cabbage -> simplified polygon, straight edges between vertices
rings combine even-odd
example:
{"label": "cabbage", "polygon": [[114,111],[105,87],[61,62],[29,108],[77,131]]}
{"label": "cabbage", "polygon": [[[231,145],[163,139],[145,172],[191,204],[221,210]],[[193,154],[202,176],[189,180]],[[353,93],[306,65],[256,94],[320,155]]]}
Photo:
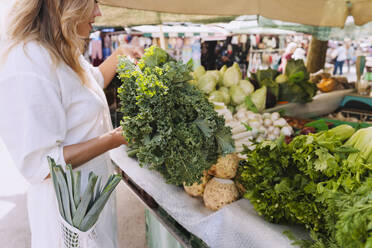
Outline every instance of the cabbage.
{"label": "cabbage", "polygon": [[242,88],[237,85],[234,85],[230,87],[230,91],[229,91],[231,98],[232,102],[236,105],[239,105],[243,103],[245,99],[246,96],[243,91]]}
{"label": "cabbage", "polygon": [[249,82],[251,81],[245,80],[240,80],[239,85],[240,87],[243,91],[246,96],[252,94],[254,91],[254,86]]}
{"label": "cabbage", "polygon": [[220,89],[219,87],[219,91],[223,93],[224,97],[224,102],[227,106],[230,103],[231,99],[229,92],[229,89],[225,87],[221,87]]}
{"label": "cabbage", "polygon": [[216,81],[219,86],[222,86],[223,80],[222,73],[221,75],[220,71],[216,70],[210,70],[212,71],[207,71],[206,74],[209,74],[215,77]]}
{"label": "cabbage", "polygon": [[226,64],[225,66],[224,64],[219,71],[220,71],[222,77],[223,77],[225,72],[226,72],[227,68]]}
{"label": "cabbage", "polygon": [[223,102],[224,104],[224,92],[218,91],[214,91],[210,93],[208,100],[211,102]]}
{"label": "cabbage", "polygon": [[229,89],[226,87],[223,87],[219,88],[219,91],[221,91],[225,92],[229,94]]}
{"label": "cabbage", "polygon": [[250,97],[252,101],[256,107],[259,112],[261,112],[265,109],[266,101],[267,90],[266,86],[264,86],[254,92]]}
{"label": "cabbage", "polygon": [[282,74],[278,75],[275,79],[275,82],[279,84],[282,83],[284,83],[288,81],[288,77],[286,75]]}
{"label": "cabbage", "polygon": [[198,80],[199,79],[206,73],[205,68],[202,66],[198,66],[194,71],[193,76],[194,74],[194,78]]}
{"label": "cabbage", "polygon": [[227,87],[230,87],[234,85],[238,85],[242,77],[242,73],[241,72],[238,64],[236,63],[234,63],[234,65],[226,70],[223,77],[223,85]]}
{"label": "cabbage", "polygon": [[198,84],[198,81],[194,79],[190,80],[187,82],[190,83],[192,85],[196,86],[197,88]]}
{"label": "cabbage", "polygon": [[205,93],[208,94],[215,90],[217,82],[214,76],[210,74],[205,74],[199,79],[198,84],[198,88]]}

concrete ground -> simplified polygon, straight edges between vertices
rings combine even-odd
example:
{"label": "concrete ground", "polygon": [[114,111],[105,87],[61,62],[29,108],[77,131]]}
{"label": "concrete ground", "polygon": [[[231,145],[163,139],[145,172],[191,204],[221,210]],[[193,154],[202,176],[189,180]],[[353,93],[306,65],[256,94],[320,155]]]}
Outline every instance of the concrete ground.
{"label": "concrete ground", "polygon": [[[28,187],[27,183],[18,172],[12,162],[6,149],[1,140],[0,141],[0,230],[0,247],[13,248],[30,248],[30,232],[28,224],[26,201],[26,192]],[[144,207],[134,194],[133,194],[122,181],[117,187],[116,191],[117,195],[118,223],[119,243],[121,248],[146,248],[146,231],[144,213]]]}

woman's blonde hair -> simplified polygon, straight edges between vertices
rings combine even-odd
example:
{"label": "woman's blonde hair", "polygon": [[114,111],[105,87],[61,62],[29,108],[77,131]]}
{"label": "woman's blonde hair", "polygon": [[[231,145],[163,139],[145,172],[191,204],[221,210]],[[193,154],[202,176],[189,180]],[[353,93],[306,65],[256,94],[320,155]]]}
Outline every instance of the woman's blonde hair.
{"label": "woman's blonde hair", "polygon": [[19,44],[25,44],[30,41],[36,41],[48,50],[55,65],[64,62],[76,72],[83,82],[85,82],[85,73],[79,61],[79,57],[82,53],[86,42],[83,37],[79,36],[78,31],[78,24],[89,19],[95,7],[95,1],[91,0],[17,0],[11,12],[7,35],[10,40],[8,52],[13,47]]}

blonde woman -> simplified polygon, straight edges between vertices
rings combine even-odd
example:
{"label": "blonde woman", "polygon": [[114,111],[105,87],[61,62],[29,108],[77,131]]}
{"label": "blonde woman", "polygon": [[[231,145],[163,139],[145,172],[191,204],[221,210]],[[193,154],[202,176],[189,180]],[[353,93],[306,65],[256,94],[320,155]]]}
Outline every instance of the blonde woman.
{"label": "blonde woman", "polygon": [[[89,36],[95,17],[102,15],[95,0],[18,0],[11,12],[7,41],[1,47],[7,47],[1,52],[0,79],[0,135],[7,147],[16,165],[25,178],[31,183],[28,194],[28,211],[32,237],[32,248],[45,248],[58,247],[60,239],[60,227],[58,223],[58,213],[55,196],[49,175],[49,170],[46,158],[48,154],[60,164],[71,163],[74,169],[82,171],[82,189],[86,186],[90,170],[105,178],[112,172],[112,165],[107,151],[126,143],[120,128],[112,130],[107,103],[103,90],[110,82],[114,76],[118,55],[141,56],[141,51],[128,46],[122,46],[98,68],[92,67],[82,56],[85,39]],[[116,212],[113,197],[103,210],[97,225],[97,234],[100,247],[111,248],[117,247]]]}

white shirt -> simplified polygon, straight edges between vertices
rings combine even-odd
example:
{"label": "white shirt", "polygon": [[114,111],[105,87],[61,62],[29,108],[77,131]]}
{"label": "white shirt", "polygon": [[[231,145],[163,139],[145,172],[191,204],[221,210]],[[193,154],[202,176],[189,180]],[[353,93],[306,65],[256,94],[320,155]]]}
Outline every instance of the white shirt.
{"label": "white shirt", "polygon": [[[69,67],[63,63],[55,67],[47,50],[33,41],[24,46],[19,45],[12,49],[5,61],[0,67],[0,113],[2,117],[0,124],[0,134],[21,174],[32,184],[28,193],[28,209],[32,235],[32,247],[38,248],[57,247],[55,243],[59,237],[59,230],[56,216],[57,210],[54,191],[50,179],[44,180],[49,173],[49,167],[45,156],[50,156],[56,160],[57,164],[65,165],[62,147],[83,142],[103,134],[112,129],[107,102],[102,89],[104,82],[103,77],[98,68],[93,68],[81,55],[80,62],[87,73],[89,86],[83,85],[77,74]],[[101,176],[104,182],[112,169],[108,154],[103,154],[78,168],[82,173],[82,190],[84,190],[88,180],[88,175],[91,170]],[[105,224],[101,229],[109,235],[112,244],[104,247],[116,247],[116,220],[114,206],[108,214],[106,206],[100,217]]]}
{"label": "white shirt", "polygon": [[336,48],[337,54],[337,61],[345,61],[347,58],[347,52],[345,47],[344,46],[340,46]]}

